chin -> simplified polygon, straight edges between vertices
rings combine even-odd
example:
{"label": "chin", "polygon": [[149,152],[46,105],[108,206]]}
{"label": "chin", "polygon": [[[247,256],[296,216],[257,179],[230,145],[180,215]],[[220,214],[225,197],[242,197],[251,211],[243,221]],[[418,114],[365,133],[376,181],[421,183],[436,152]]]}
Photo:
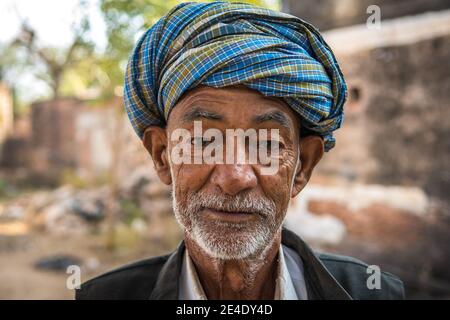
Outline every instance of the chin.
{"label": "chin", "polygon": [[233,223],[226,223],[221,222],[217,223],[210,223],[193,226],[192,230],[188,232],[192,239],[210,256],[217,259],[228,260],[235,260],[247,258],[261,254],[270,243],[274,236],[267,227],[258,225],[254,223],[241,224]]}

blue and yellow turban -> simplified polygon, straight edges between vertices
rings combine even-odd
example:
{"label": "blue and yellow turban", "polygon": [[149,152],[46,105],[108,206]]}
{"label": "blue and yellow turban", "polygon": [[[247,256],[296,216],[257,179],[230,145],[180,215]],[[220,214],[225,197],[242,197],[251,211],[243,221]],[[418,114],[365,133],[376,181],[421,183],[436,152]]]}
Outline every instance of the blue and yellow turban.
{"label": "blue and yellow turban", "polygon": [[170,112],[179,99],[187,90],[192,89],[201,84],[218,88],[226,86],[241,84],[258,91],[267,96],[282,97],[286,103],[300,115],[302,130],[323,136],[326,152],[334,146],[333,131],[340,127],[343,120],[343,105],[346,99],[347,88],[342,73],[332,52],[319,33],[313,26],[294,16],[244,3],[215,2],[207,3],[186,2],[178,5],[145,32],[138,42],[130,57],[126,72],[124,94],[125,108],[134,129],[141,139],[145,129],[152,125],[165,126]]}

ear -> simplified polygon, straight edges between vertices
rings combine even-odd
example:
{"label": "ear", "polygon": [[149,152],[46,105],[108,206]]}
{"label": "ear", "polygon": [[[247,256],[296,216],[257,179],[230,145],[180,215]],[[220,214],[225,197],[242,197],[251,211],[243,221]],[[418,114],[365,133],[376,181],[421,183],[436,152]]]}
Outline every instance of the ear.
{"label": "ear", "polygon": [[313,170],[322,157],[324,152],[324,145],[323,138],[314,134],[309,136],[299,138],[300,161],[299,165],[298,165],[294,179],[293,186],[291,193],[292,198],[296,196],[307,184],[311,176]]}
{"label": "ear", "polygon": [[142,142],[144,146],[150,154],[154,163],[154,167],[161,181],[169,186],[172,182],[171,176],[169,162],[167,155],[167,137],[165,129],[157,126],[149,126],[144,132]]}

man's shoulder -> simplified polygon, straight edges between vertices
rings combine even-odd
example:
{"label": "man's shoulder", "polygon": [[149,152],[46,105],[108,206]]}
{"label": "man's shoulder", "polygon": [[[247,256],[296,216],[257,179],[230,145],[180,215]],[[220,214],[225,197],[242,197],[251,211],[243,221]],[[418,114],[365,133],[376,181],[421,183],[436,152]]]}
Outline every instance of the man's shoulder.
{"label": "man's shoulder", "polygon": [[320,261],[324,264],[326,268],[346,291],[355,299],[404,299],[405,297],[403,282],[396,276],[388,272],[382,271],[378,266],[372,265],[371,266],[355,258],[347,256],[320,252],[316,254]]}
{"label": "man's shoulder", "polygon": [[[128,264],[98,276],[82,284],[80,289],[76,290],[76,299],[92,299],[96,300],[107,299],[148,299],[155,286],[159,273],[169,258],[170,254],[143,260]],[[315,254],[328,271],[353,299],[404,299],[404,290],[402,281],[397,277],[387,272],[381,271],[379,274],[379,282],[376,278],[378,270],[357,259],[347,256],[316,252]],[[379,288],[369,289],[368,283],[374,286],[379,284]]]}
{"label": "man's shoulder", "polygon": [[100,275],[83,283],[76,291],[75,297],[77,300],[92,299],[97,300],[108,299],[148,299],[157,279],[159,272],[171,254],[160,256],[134,262],[120,267]]}

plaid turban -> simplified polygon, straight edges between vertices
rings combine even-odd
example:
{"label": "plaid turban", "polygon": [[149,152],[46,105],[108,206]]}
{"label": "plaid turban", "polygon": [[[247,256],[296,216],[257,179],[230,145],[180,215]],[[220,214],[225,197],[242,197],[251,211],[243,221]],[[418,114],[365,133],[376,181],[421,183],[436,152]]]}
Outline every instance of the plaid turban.
{"label": "plaid turban", "polygon": [[215,2],[205,3],[186,2],[176,6],[149,29],[145,32],[136,45],[128,62],[125,79],[124,96],[125,107],[132,126],[141,139],[146,128],[152,125],[165,126],[170,112],[184,92],[201,84],[217,88],[227,86],[241,84],[258,91],[266,96],[281,97],[294,110],[300,115],[301,126],[303,131],[320,135],[324,138],[326,152],[334,146],[335,140],[332,135],[333,131],[340,127],[343,120],[343,107],[347,94],[347,88],[341,71],[331,50],[319,33],[313,26],[294,16],[244,3]]}

